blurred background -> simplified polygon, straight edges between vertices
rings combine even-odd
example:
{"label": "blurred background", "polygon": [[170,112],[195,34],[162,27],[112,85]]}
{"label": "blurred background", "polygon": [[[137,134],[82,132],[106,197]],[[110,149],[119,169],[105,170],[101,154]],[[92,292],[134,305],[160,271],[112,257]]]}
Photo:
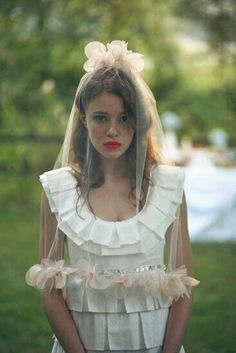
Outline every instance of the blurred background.
{"label": "blurred background", "polygon": [[186,353],[236,353],[235,327],[236,323],[236,308],[235,303],[236,281],[235,267],[236,263],[236,103],[235,95],[236,81],[236,3],[232,0],[128,0],[40,0],[35,2],[27,0],[0,0],[0,71],[1,75],[0,114],[0,275],[1,282],[0,299],[0,353],[36,353],[51,352],[52,334],[42,309],[39,293],[24,284],[24,275],[27,269],[38,260],[38,216],[41,187],[38,181],[39,174],[52,168],[60,146],[78,83],[83,73],[84,47],[89,41],[96,40],[106,43],[116,39],[127,41],[132,49],[145,55],[145,70],[143,75],[156,97],[160,116],[166,133],[168,153],[171,159],[186,171],[185,189],[188,206],[188,219],[194,257],[194,275],[202,282],[195,292],[195,304],[185,343]]}

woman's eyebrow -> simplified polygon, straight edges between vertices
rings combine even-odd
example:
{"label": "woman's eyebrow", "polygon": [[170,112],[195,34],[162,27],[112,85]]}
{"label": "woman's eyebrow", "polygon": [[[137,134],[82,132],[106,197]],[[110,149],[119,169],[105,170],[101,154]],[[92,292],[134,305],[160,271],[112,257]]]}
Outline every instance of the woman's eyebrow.
{"label": "woman's eyebrow", "polygon": [[[92,112],[92,114],[109,115],[109,113],[105,111],[96,111]],[[124,111],[120,112],[119,115],[122,115],[127,113]]]}
{"label": "woman's eyebrow", "polygon": [[98,114],[105,115],[109,115],[107,112],[103,111],[94,111],[93,114]]}

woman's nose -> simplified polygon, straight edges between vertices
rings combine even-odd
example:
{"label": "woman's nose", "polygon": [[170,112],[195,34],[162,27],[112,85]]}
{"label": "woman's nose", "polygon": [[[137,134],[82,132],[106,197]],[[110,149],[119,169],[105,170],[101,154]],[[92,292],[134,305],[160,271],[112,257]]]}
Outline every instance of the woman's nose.
{"label": "woman's nose", "polygon": [[118,136],[118,130],[116,124],[110,124],[110,125],[107,131],[107,136],[111,137],[115,137]]}

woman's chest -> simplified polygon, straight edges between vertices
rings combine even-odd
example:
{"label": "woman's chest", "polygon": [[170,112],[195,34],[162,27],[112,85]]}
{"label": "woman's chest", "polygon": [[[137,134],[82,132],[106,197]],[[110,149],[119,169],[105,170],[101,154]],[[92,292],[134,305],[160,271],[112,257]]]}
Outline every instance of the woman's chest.
{"label": "woman's chest", "polygon": [[126,186],[126,185],[117,186],[113,185],[108,185],[95,189],[91,190],[89,194],[89,204],[92,211],[97,217],[107,221],[116,222],[125,220],[135,216],[135,212],[136,210],[135,205],[133,200],[132,202],[132,195]]}

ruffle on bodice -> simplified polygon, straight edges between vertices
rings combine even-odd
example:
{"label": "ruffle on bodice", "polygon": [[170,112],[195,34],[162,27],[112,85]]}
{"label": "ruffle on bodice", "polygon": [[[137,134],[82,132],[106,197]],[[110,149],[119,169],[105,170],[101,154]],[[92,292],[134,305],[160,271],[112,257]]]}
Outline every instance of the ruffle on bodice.
{"label": "ruffle on bodice", "polygon": [[168,227],[175,219],[178,205],[182,203],[184,176],[184,172],[178,167],[163,165],[159,165],[153,169],[151,177],[152,183],[149,187],[146,203],[141,211],[135,216],[127,220],[115,222],[102,220],[101,218],[95,216],[89,209],[81,196],[78,199],[77,181],[73,174],[72,167],[66,167],[50,171],[45,173],[40,176],[40,180],[47,196],[52,212],[54,212],[58,222],[58,227],[76,244],[81,248],[98,255],[118,255],[133,254],[147,251],[152,245],[149,241],[145,241],[150,237],[150,233],[154,233],[159,240],[164,240],[165,234]]}

